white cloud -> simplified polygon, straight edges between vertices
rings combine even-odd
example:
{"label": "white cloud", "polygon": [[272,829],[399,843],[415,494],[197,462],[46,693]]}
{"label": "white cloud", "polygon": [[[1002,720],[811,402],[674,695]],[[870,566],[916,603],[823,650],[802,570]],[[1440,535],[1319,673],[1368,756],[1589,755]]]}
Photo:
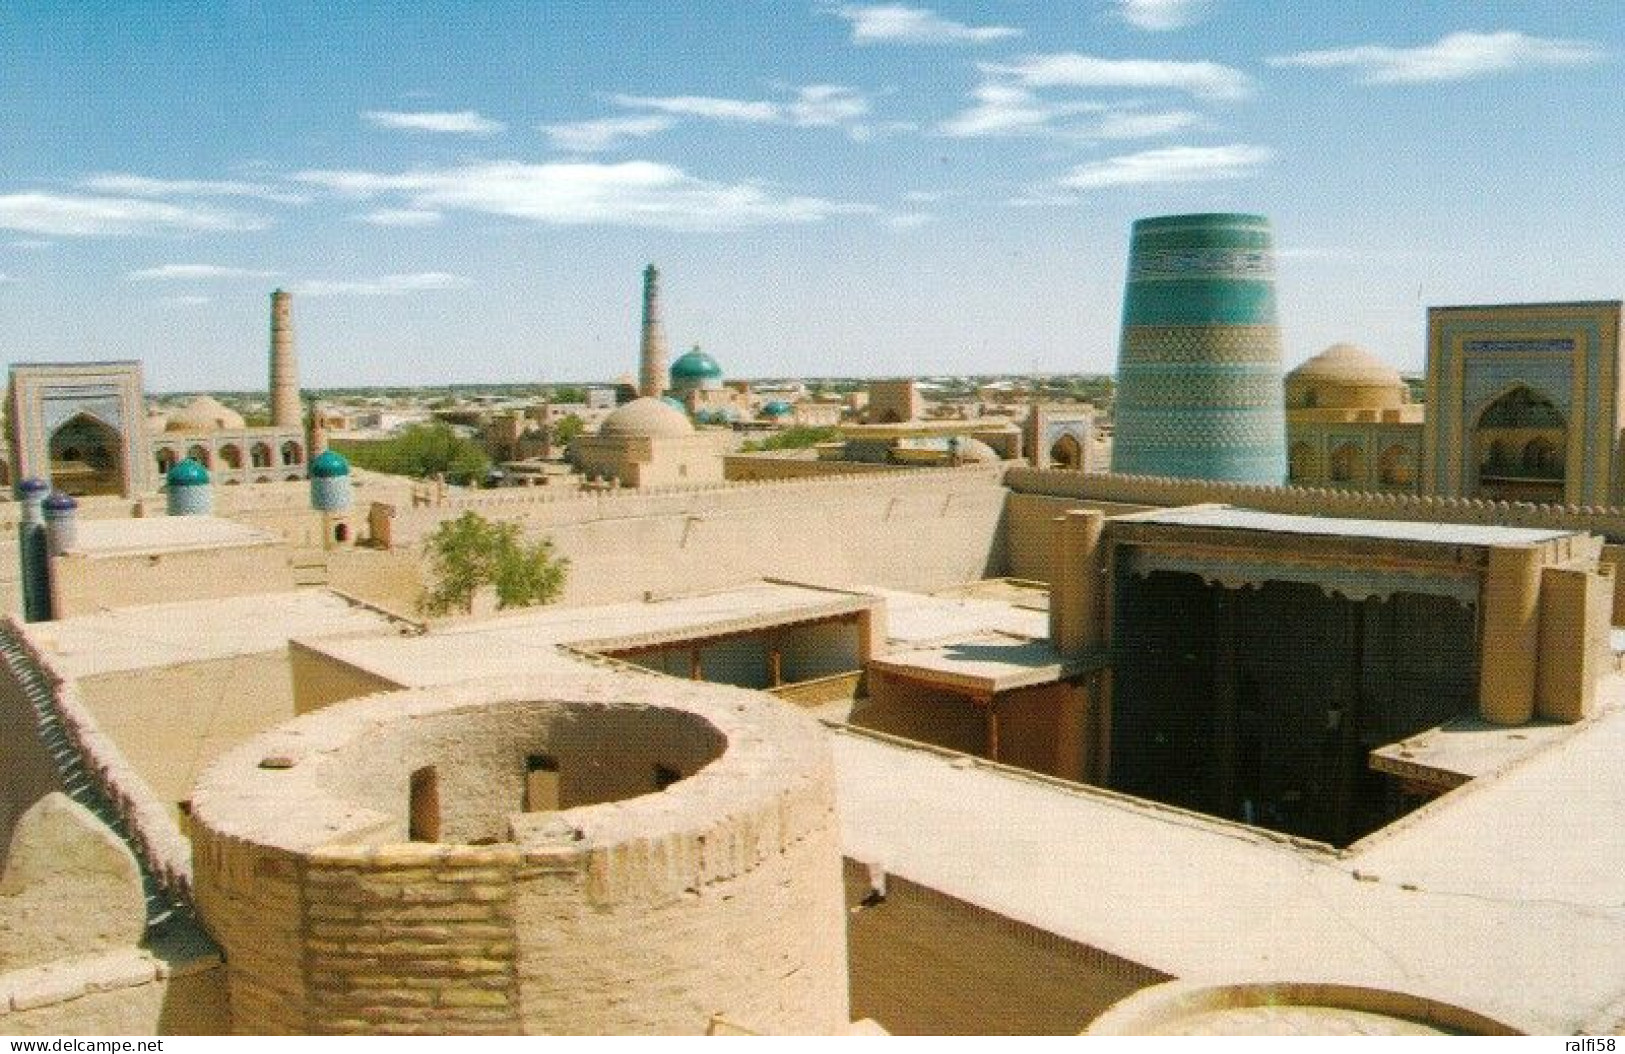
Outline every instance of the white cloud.
{"label": "white cloud", "polygon": [[1513,31],[1489,33],[1463,32],[1448,34],[1432,44],[1408,48],[1374,45],[1305,52],[1269,58],[1271,65],[1316,68],[1347,68],[1357,71],[1362,82],[1373,84],[1401,84],[1465,80],[1523,68],[1576,66],[1600,61],[1607,53],[1598,45],[1589,41],[1540,38]]}
{"label": "white cloud", "polygon": [[398,296],[416,292],[442,290],[466,287],[472,284],[471,280],[463,276],[441,272],[388,275],[362,280],[305,281],[294,285],[294,292],[306,296]]}
{"label": "white cloud", "polygon": [[[870,112],[870,102],[860,91],[842,85],[818,84],[798,88],[793,99],[783,102],[768,100],[744,100],[702,96],[655,97],[624,95],[610,96],[614,104],[630,109],[651,110],[661,115],[753,124],[781,124],[802,127],[846,127],[860,137],[871,135],[875,130],[853,124]],[[593,125],[607,122],[583,122]]]}
{"label": "white cloud", "polygon": [[1102,107],[1092,103],[1058,103],[1045,101],[1029,89],[1013,84],[987,81],[972,90],[973,105],[939,125],[939,132],[954,137],[977,137],[994,135],[1031,134],[1050,131],[1057,119],[1088,112],[1098,112]]}
{"label": "white cloud", "polygon": [[416,209],[379,209],[354,218],[377,226],[396,227],[423,227],[438,224],[443,219],[442,214],[436,211]]}
{"label": "white cloud", "polygon": [[635,109],[647,109],[678,116],[688,116],[723,121],[751,123],[773,123],[783,120],[782,108],[776,103],[765,101],[749,101],[700,96],[652,97],[624,95],[614,95],[611,100],[618,106]]}
{"label": "white cloud", "polygon": [[797,99],[783,107],[791,124],[806,127],[820,127],[838,125],[861,118],[869,112],[870,104],[860,93],[850,88],[838,85],[814,85],[799,88]]}
{"label": "white cloud", "polygon": [[80,183],[84,188],[104,193],[142,197],[245,197],[285,203],[301,203],[305,198],[266,184],[242,181],[216,180],[165,180],[124,173],[102,173],[86,179]]}
{"label": "white cloud", "polygon": [[278,272],[207,264],[168,264],[134,271],[126,275],[126,279],[139,281],[166,280],[259,279],[275,277]]}
{"label": "white cloud", "polygon": [[1172,147],[1155,149],[1075,166],[1069,174],[1058,181],[1058,185],[1068,190],[1091,190],[1134,185],[1208,182],[1246,177],[1272,157],[1272,151],[1263,147],[1239,144],[1217,147]]}
{"label": "white cloud", "polygon": [[933,214],[913,212],[889,215],[883,220],[887,225],[897,229],[913,229],[925,226],[936,221],[938,217]]}
{"label": "white cloud", "polygon": [[900,4],[850,5],[836,8],[834,13],[851,23],[853,43],[877,43],[928,44],[960,43],[981,43],[1018,36],[1023,30],[1006,26],[988,26],[974,27],[942,17],[933,11]]}
{"label": "white cloud", "polygon": [[16,283],[17,279],[10,275],[5,273],[0,273],[0,285]]}
{"label": "white cloud", "polygon": [[1201,116],[1189,111],[1165,111],[1153,112],[1119,111],[1106,114],[1092,130],[1092,135],[1097,138],[1118,140],[1156,137],[1189,130],[1201,124]]}
{"label": "white cloud", "polygon": [[858,207],[816,198],[783,194],[756,182],[720,183],[698,179],[673,166],[645,161],[605,164],[584,162],[537,164],[503,161],[448,168],[385,174],[362,171],[308,171],[296,175],[297,180],[361,198],[398,194],[408,208],[427,211],[460,210],[499,215],[560,226],[602,225],[683,230],[714,230],[773,224],[815,222],[836,214],[865,210]]}
{"label": "white cloud", "polygon": [[183,231],[235,231],[264,229],[269,224],[263,218],[233,211],[196,207],[185,207],[163,202],[130,198],[77,196],[40,192],[27,192],[0,196],[0,228],[40,235],[65,236],[131,235]]}
{"label": "white cloud", "polygon": [[363,118],[372,123],[386,128],[443,133],[481,135],[490,135],[504,130],[505,124],[487,118],[473,110],[451,111],[423,111],[411,112],[389,111],[367,111],[362,114]]}
{"label": "white cloud", "polygon": [[1197,21],[1210,0],[1117,0],[1118,13],[1123,20],[1137,28],[1150,31],[1166,31],[1185,27]]}
{"label": "white cloud", "polygon": [[1218,101],[1240,99],[1251,93],[1252,80],[1237,69],[1209,61],[1131,60],[1108,59],[1076,53],[1054,53],[1028,56],[1010,65],[982,65],[983,72],[996,77],[1008,78],[1025,87],[1034,89],[1056,87],[1162,89],[1183,91],[1203,100]]}
{"label": "white cloud", "polygon": [[552,146],[558,150],[579,153],[589,153],[615,148],[627,140],[646,137],[666,131],[676,123],[674,117],[658,114],[614,117],[542,126],[541,130],[547,135]]}
{"label": "white cloud", "polygon": [[171,296],[158,297],[156,302],[160,305],[168,307],[183,307],[207,304],[212,302],[212,298],[198,295],[175,295]]}
{"label": "white cloud", "polygon": [[1093,102],[1067,102],[1048,100],[1030,89],[1007,82],[988,80],[972,91],[973,105],[937,126],[940,133],[959,138],[1005,135],[1029,135],[1065,136],[1077,139],[1119,140],[1157,137],[1191,129],[1201,123],[1200,115],[1186,110],[1143,111],[1135,107],[1113,107]]}

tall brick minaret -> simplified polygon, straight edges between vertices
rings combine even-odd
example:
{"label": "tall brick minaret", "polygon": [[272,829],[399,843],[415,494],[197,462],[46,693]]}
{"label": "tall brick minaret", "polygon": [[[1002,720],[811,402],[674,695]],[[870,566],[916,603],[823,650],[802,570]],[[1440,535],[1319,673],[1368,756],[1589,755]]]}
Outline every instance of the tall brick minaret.
{"label": "tall brick minaret", "polygon": [[294,349],[291,319],[291,294],[278,288],[271,295],[271,337],[269,385],[272,424],[280,428],[303,428],[296,353]]}
{"label": "tall brick minaret", "polygon": [[640,351],[639,395],[659,398],[669,386],[669,377],[667,345],[660,314],[658,269],[651,263],[644,270],[643,309]]}

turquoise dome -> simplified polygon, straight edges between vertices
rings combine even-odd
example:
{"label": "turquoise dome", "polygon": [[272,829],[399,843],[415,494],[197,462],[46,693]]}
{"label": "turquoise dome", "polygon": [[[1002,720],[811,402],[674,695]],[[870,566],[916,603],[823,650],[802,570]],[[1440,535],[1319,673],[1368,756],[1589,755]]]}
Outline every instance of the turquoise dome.
{"label": "turquoise dome", "polygon": [[186,458],[175,464],[167,473],[166,480],[170,486],[190,486],[207,485],[210,481],[209,473],[202,464],[192,458]]}
{"label": "turquoise dome", "polygon": [[343,456],[335,451],[327,450],[320,454],[310,462],[309,473],[312,478],[335,478],[350,475],[350,468],[348,462]]}
{"label": "turquoise dome", "polygon": [[687,409],[683,402],[671,396],[661,396],[661,401],[675,409],[686,414]]}
{"label": "turquoise dome", "polygon": [[766,416],[775,417],[780,417],[788,415],[792,413],[792,408],[789,403],[781,400],[775,400],[767,403],[762,409],[762,414]]}
{"label": "turquoise dome", "polygon": [[671,365],[670,372],[673,380],[720,380],[724,374],[717,361],[697,346],[681,356]]}

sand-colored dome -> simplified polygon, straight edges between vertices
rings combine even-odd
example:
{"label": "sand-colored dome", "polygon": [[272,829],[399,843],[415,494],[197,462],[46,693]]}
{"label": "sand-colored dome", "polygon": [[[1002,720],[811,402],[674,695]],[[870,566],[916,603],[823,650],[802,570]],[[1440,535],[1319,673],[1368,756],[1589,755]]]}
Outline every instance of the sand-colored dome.
{"label": "sand-colored dome", "polygon": [[205,432],[239,430],[246,427],[244,418],[211,396],[203,395],[195,399],[185,407],[169,416],[165,430],[172,432]]}
{"label": "sand-colored dome", "polygon": [[1341,408],[1376,409],[1399,406],[1408,402],[1408,386],[1396,369],[1368,351],[1350,343],[1339,343],[1331,346],[1288,373],[1285,378],[1287,405],[1292,408]]}
{"label": "sand-colored dome", "polygon": [[599,430],[599,436],[637,438],[678,437],[693,434],[693,426],[685,415],[659,399],[648,397],[642,397],[625,404],[607,416]]}

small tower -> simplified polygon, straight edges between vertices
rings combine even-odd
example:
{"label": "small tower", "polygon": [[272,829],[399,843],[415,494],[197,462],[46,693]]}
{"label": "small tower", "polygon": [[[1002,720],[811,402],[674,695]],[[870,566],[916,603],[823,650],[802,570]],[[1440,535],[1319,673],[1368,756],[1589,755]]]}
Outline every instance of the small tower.
{"label": "small tower", "polygon": [[311,460],[309,468],[310,491],[312,508],[321,514],[324,549],[353,541],[349,514],[353,498],[349,463],[341,454],[332,450],[326,450]]}
{"label": "small tower", "polygon": [[644,271],[643,306],[640,353],[639,395],[657,398],[664,393],[669,383],[666,340],[661,319],[658,269],[651,262]]}
{"label": "small tower", "polygon": [[291,294],[278,288],[271,295],[270,399],[272,424],[277,428],[302,428],[297,359],[294,348],[291,318]]}
{"label": "small tower", "polygon": [[43,513],[43,501],[51,488],[41,478],[29,477],[20,481],[16,489],[22,510],[18,533],[20,565],[25,620],[31,622],[48,620],[50,616],[50,595],[47,536]]}
{"label": "small tower", "polygon": [[54,491],[42,502],[50,555],[57,556],[76,547],[77,543],[78,503],[72,496],[60,491]]}
{"label": "small tower", "polygon": [[209,473],[196,459],[186,458],[172,467],[166,476],[167,492],[167,511],[170,516],[187,516],[210,515],[212,511],[212,490]]}

